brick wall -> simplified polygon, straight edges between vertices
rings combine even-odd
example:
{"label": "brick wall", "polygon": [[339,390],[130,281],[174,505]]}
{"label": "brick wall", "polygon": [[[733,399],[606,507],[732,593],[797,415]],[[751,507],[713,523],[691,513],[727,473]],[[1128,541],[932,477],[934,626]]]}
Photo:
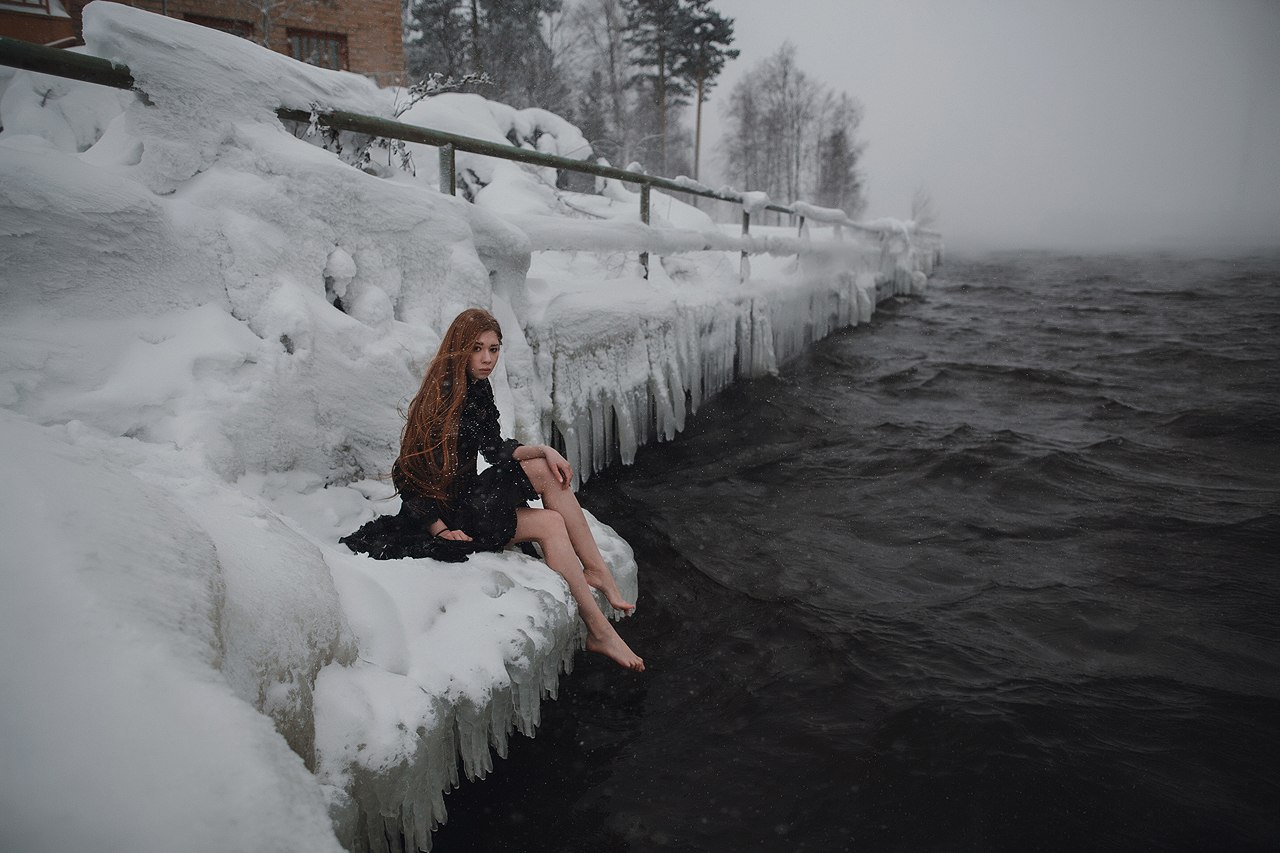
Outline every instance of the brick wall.
{"label": "brick wall", "polygon": [[[252,38],[261,43],[265,29],[268,47],[287,55],[291,53],[289,30],[328,34],[345,37],[345,69],[371,77],[384,86],[405,80],[400,0],[130,0],[127,5],[183,19],[189,16],[205,19],[218,19],[252,27]],[[80,13],[89,0],[72,0],[70,10],[79,32]],[[260,10],[263,5],[274,10],[265,22]]]}
{"label": "brick wall", "polygon": [[0,35],[38,44],[48,44],[76,36],[72,23],[67,17],[58,17],[45,14],[35,14],[25,11],[13,11],[0,8]]}

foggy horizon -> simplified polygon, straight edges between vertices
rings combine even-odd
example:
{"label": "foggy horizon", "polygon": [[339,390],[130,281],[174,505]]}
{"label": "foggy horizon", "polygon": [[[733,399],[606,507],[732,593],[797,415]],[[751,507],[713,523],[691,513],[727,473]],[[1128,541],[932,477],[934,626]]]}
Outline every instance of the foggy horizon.
{"label": "foggy horizon", "polygon": [[769,0],[718,0],[715,8],[735,20],[735,44],[742,56],[728,64],[704,109],[704,174],[708,183],[735,183],[712,152],[723,148],[724,106],[737,80],[788,41],[797,47],[797,65],[809,76],[860,101],[865,110],[858,138],[868,144],[860,164],[869,203],[863,218],[908,218],[917,188],[930,193],[947,247],[962,251],[1026,248],[1100,250],[1276,247],[1280,244],[1280,54],[1273,46],[1280,31],[1280,4],[1249,0],[1212,4],[1192,0],[1009,4],[988,0],[957,5],[920,1],[898,3],[802,0],[784,17]]}

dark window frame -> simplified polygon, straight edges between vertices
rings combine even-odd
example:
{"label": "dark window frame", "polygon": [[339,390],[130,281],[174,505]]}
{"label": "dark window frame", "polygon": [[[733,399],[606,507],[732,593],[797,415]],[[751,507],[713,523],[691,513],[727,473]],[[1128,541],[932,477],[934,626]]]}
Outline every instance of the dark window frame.
{"label": "dark window frame", "polygon": [[[301,61],[320,67],[336,70],[350,70],[347,33],[324,31],[287,27],[287,36],[290,56]],[[337,66],[310,61],[318,54],[317,48],[329,45],[326,58],[337,59]],[[311,47],[306,56],[298,54]]]}

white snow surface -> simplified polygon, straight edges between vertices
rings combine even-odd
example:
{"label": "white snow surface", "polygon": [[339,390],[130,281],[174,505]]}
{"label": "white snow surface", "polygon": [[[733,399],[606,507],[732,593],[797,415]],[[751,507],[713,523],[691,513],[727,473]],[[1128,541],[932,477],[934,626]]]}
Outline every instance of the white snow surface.
{"label": "white snow surface", "polygon": [[813,222],[834,223],[842,223],[848,221],[849,217],[846,212],[840,209],[822,207],[801,201],[795,201],[789,206],[800,215]]}
{"label": "white snow surface", "polygon": [[[687,413],[736,377],[766,373],[822,335],[869,318],[879,297],[921,290],[937,251],[892,231],[848,236],[757,227],[744,239],[680,199],[654,192],[651,225],[640,224],[636,191],[617,182],[595,196],[556,190],[554,172],[476,156],[458,158],[474,203],[439,194],[436,151],[411,145],[415,175],[376,160],[363,172],[276,118],[276,107],[342,109],[393,117],[401,93],[378,89],[362,77],[302,65],[241,39],[116,4],[85,7],[86,52],[127,64],[150,103],[115,90],[19,71],[0,81],[0,442],[0,533],[7,543],[0,572],[0,766],[0,850],[381,850],[397,833],[425,850],[445,813],[443,794],[460,776],[484,776],[514,728],[528,735],[581,644],[582,628],[564,582],[543,564],[514,551],[475,555],[466,564],[371,560],[341,547],[338,538],[399,505],[387,478],[407,403],[448,322],[465,306],[490,307],[504,325],[504,353],[493,379],[505,433],[529,444],[561,439],[579,479],[681,429]],[[400,120],[584,159],[592,154],[576,127],[544,110],[517,110],[470,95],[441,95],[418,104]],[[625,595],[638,592],[632,550],[605,524],[590,522]],[[739,282],[740,250],[758,251],[751,281]],[[636,252],[653,252],[645,280]]]}

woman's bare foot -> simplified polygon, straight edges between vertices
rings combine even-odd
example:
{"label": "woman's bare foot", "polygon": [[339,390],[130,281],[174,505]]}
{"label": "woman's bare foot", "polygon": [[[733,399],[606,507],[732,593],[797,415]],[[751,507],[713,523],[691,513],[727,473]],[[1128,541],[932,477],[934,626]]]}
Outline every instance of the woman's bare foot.
{"label": "woman's bare foot", "polygon": [[610,627],[607,635],[599,637],[589,633],[586,642],[586,650],[599,654],[605,655],[623,667],[638,672],[644,671],[645,667],[643,660],[633,652],[616,632]]}
{"label": "woman's bare foot", "polygon": [[614,609],[624,611],[629,613],[635,609],[635,605],[626,601],[622,597],[615,580],[607,568],[602,571],[584,568],[584,573],[589,586],[604,593],[607,601]]}

